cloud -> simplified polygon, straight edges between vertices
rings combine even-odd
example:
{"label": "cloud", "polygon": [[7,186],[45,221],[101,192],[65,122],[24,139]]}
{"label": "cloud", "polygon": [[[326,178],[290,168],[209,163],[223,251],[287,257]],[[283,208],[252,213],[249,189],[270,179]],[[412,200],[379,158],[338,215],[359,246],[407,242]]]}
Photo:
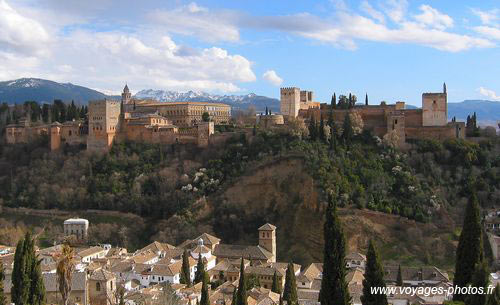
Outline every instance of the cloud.
{"label": "cloud", "polygon": [[489,89],[483,88],[485,87],[480,87],[478,90],[481,95],[485,96],[491,100],[500,101],[500,96],[497,95],[495,91]]}
{"label": "cloud", "polygon": [[440,12],[436,9],[431,7],[428,5],[421,5],[419,9],[423,12],[421,14],[414,16],[415,20],[420,23],[426,26],[440,30],[445,30],[445,29],[453,26],[453,19],[449,16]]}
{"label": "cloud", "polygon": [[480,18],[481,22],[485,25],[493,25],[497,24],[498,21],[500,21],[500,9],[493,9],[488,11],[484,11],[479,9],[472,9],[472,12]]}
{"label": "cloud", "polygon": [[36,55],[43,55],[47,54],[46,46],[50,39],[48,34],[42,25],[35,20],[23,16],[14,9],[4,0],[0,0],[0,50],[5,50],[18,53]]}
{"label": "cloud", "polygon": [[282,78],[277,75],[277,73],[273,70],[269,70],[262,74],[263,79],[264,79],[271,84],[275,86],[279,86],[282,84],[283,80]]}
{"label": "cloud", "polygon": [[187,35],[192,35],[209,42],[224,41],[236,42],[240,40],[239,30],[235,24],[237,17],[235,11],[219,11],[211,12],[208,8],[202,7],[193,2],[188,5],[183,6],[170,10],[156,10],[148,14],[148,19],[158,25],[162,26],[165,31],[172,33]]}
{"label": "cloud", "polygon": [[385,17],[383,13],[377,10],[367,1],[363,1],[360,6],[361,10],[365,12],[367,14],[372,18],[376,20],[381,23],[385,23]]}
{"label": "cloud", "polygon": [[496,40],[500,40],[500,29],[498,28],[486,26],[479,26],[472,28],[477,32],[488,38]]}

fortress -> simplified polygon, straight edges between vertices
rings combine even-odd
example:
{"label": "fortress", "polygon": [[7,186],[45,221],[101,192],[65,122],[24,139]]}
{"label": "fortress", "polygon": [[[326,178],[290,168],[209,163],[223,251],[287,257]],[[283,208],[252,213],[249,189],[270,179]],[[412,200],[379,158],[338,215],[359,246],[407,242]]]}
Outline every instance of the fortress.
{"label": "fortress", "polygon": [[[431,139],[442,140],[452,138],[465,138],[465,122],[448,122],[447,103],[447,93],[446,84],[443,84],[443,92],[435,93],[422,93],[422,109],[406,109],[404,102],[396,102],[396,104],[389,105],[383,102],[379,105],[356,105],[349,109],[333,109],[333,115],[336,126],[341,127],[347,112],[357,112],[363,120],[363,129],[371,131],[375,136],[382,137],[391,132],[396,132],[399,147],[403,146],[408,140],[417,139]],[[313,118],[317,121],[328,118],[331,110],[331,105],[314,102],[310,99],[303,99],[304,95],[300,89],[295,88],[281,88],[281,97],[280,104],[282,113],[286,119],[299,117],[309,120]],[[305,96],[312,97],[312,93]]]}
{"label": "fortress", "polygon": [[[26,143],[43,134],[50,136],[50,150],[57,150],[66,145],[86,145],[88,151],[97,152],[105,152],[109,150],[114,142],[131,141],[168,144],[181,143],[185,144],[192,143],[204,148],[208,145],[211,137],[214,133],[214,124],[223,124],[229,122],[231,115],[231,107],[225,104],[204,102],[161,103],[151,100],[141,100],[132,98],[130,91],[126,84],[123,91],[121,101],[111,100],[102,100],[90,101],[88,107],[88,124],[82,121],[58,122],[33,126],[27,120],[6,126],[6,142],[11,144],[18,143]],[[210,121],[206,122],[202,119],[204,113],[208,113]]]}

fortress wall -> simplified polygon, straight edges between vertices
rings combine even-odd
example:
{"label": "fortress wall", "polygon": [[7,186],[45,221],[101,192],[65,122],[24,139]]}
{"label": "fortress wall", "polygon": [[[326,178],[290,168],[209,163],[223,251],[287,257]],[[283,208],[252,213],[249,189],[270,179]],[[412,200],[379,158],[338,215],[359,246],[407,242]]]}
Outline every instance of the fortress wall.
{"label": "fortress wall", "polygon": [[421,127],[422,125],[422,110],[420,109],[406,109],[408,110],[404,110],[405,116],[405,123],[406,127]]}

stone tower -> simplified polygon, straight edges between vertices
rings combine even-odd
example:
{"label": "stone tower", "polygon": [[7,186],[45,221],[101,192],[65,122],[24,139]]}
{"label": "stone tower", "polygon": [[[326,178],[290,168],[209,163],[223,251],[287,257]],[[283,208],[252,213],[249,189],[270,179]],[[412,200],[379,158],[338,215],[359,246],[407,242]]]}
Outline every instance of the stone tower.
{"label": "stone tower", "polygon": [[119,131],[121,111],[121,103],[117,101],[103,99],[105,100],[90,101],[88,106],[89,132],[87,139],[87,150],[91,151],[104,152],[108,151],[114,140],[116,135]]}
{"label": "stone tower", "polygon": [[443,84],[443,93],[423,93],[422,98],[422,126],[445,126],[447,123],[447,99],[446,84]]}
{"label": "stone tower", "polygon": [[50,144],[51,150],[58,150],[61,146],[61,125],[59,122],[55,122],[51,124],[50,129]]}
{"label": "stone tower", "polygon": [[276,228],[275,226],[268,223],[265,224],[258,229],[259,233],[259,246],[263,248],[272,253],[271,263],[272,262],[276,262]]}
{"label": "stone tower", "polygon": [[301,93],[299,88],[293,87],[288,88],[280,88],[280,108],[281,114],[287,117],[292,117],[294,118],[298,116],[299,111],[300,107],[300,103]]}

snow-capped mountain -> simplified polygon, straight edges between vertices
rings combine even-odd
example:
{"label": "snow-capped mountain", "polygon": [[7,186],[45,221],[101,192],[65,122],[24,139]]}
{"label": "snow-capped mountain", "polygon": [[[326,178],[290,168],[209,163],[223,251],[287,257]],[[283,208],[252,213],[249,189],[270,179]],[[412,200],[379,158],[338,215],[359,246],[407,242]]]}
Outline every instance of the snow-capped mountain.
{"label": "snow-capped mountain", "polygon": [[15,103],[22,103],[26,101],[51,102],[55,99],[60,99],[64,101],[69,101],[74,100],[75,102],[86,103],[90,100],[101,99],[107,97],[103,93],[84,87],[68,83],[60,83],[48,80],[33,78],[22,78],[20,79],[0,82],[0,102]]}
{"label": "snow-capped mountain", "polygon": [[242,95],[217,95],[204,92],[191,91],[183,92],[147,89],[146,90],[142,90],[136,93],[134,97],[141,99],[152,99],[164,102],[181,102],[190,101],[219,102],[231,105],[233,109],[246,109],[251,105],[255,106],[257,111],[262,111],[266,106],[275,112],[279,110],[279,100],[272,98],[257,95],[253,93]]}

